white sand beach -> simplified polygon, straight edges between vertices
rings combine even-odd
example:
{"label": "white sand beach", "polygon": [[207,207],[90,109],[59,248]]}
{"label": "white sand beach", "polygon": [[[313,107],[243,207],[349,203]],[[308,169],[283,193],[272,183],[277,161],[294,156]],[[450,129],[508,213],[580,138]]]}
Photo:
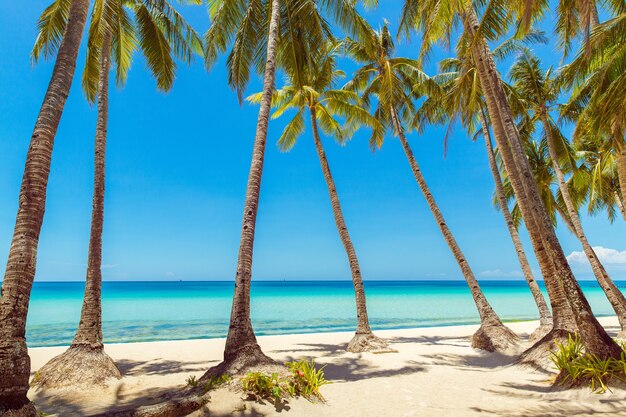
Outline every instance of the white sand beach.
{"label": "white sand beach", "polygon": [[[564,390],[552,389],[550,383],[551,374],[512,364],[513,357],[477,351],[471,348],[469,338],[478,326],[454,326],[381,331],[375,332],[390,341],[397,353],[377,354],[367,353],[357,354],[347,353],[344,349],[352,335],[348,333],[329,333],[265,336],[257,338],[265,353],[280,361],[313,357],[318,365],[325,365],[326,376],[332,383],[321,388],[327,403],[310,403],[303,399],[292,400],[282,408],[243,400],[243,394],[224,388],[213,391],[210,403],[192,416],[278,416],[301,417],[461,416],[483,415],[506,416],[626,415],[626,390],[619,389],[603,394],[594,394],[587,388]],[[53,416],[85,416],[110,410],[159,402],[161,396],[180,388],[189,376],[201,376],[207,368],[218,363],[222,356],[224,339],[210,339],[106,345],[106,351],[118,364],[124,375],[122,380],[113,384],[106,390],[96,389],[79,393],[29,393],[40,410]],[[33,373],[52,357],[62,352],[64,347],[30,349]],[[537,322],[508,323],[515,332],[525,337],[536,328]],[[616,317],[600,318],[601,323],[612,332],[618,329]]]}

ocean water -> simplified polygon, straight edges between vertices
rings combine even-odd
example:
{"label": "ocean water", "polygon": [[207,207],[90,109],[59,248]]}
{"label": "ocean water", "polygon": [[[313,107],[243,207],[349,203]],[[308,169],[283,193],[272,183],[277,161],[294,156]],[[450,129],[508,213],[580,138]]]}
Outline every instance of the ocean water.
{"label": "ocean water", "polygon": [[[103,282],[103,331],[106,343],[225,337],[227,330],[234,284],[230,282]],[[252,284],[252,320],[257,335],[338,331],[351,331],[355,329],[355,308],[352,284],[348,281],[258,281]],[[383,329],[440,326],[478,323],[478,316],[465,281],[366,281],[365,285],[370,321],[373,329]],[[27,324],[27,340],[30,347],[66,345],[71,342],[79,320],[84,282],[36,282],[33,287]],[[483,281],[481,285],[489,301],[504,321],[517,321],[537,318],[537,310],[525,281]],[[582,281],[581,285],[597,315],[612,315],[612,309],[596,282]],[[616,282],[620,288],[626,288],[626,281]]]}

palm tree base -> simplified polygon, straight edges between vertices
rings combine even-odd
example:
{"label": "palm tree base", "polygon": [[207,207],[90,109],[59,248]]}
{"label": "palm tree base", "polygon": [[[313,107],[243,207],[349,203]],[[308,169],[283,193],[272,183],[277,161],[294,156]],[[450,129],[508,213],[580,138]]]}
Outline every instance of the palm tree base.
{"label": "palm tree base", "polygon": [[271,373],[276,372],[280,374],[287,372],[285,367],[263,353],[260,347],[257,343],[250,343],[232,352],[225,352],[224,361],[215,366],[210,368],[199,380],[201,383],[213,377],[217,377],[226,374],[232,377],[243,376],[247,373],[253,371],[262,371],[266,373]]}
{"label": "palm tree base", "polygon": [[376,336],[372,332],[362,333],[357,332],[348,345],[346,349],[348,352],[357,353],[365,352],[380,353],[388,353],[397,352],[397,350],[391,349],[385,340]]}
{"label": "palm tree base", "polygon": [[29,403],[25,405],[19,409],[13,410],[9,410],[2,413],[2,411],[0,408],[0,414],[4,417],[35,417],[39,416],[39,415],[33,403],[29,401]]}
{"label": "palm tree base", "polygon": [[80,345],[72,345],[68,350],[52,359],[39,370],[31,382],[31,386],[41,389],[72,388],[81,388],[97,386],[106,386],[110,379],[121,379],[122,375],[112,359],[105,353],[102,347],[96,348]]}
{"label": "palm tree base", "polygon": [[472,338],[471,344],[472,348],[493,352],[508,353],[517,349],[519,345],[519,337],[512,331],[501,323],[494,324],[482,324]]}
{"label": "palm tree base", "polygon": [[556,342],[562,343],[566,343],[569,336],[573,336],[573,333],[563,329],[554,328],[521,354],[517,361],[518,364],[527,365],[537,369],[551,371],[552,369],[552,363],[550,360],[550,352],[557,348]]}
{"label": "palm tree base", "polygon": [[540,326],[532,332],[530,336],[529,335],[528,343],[532,345],[536,343],[536,342],[540,340],[551,331],[553,327],[552,324],[540,324]]}

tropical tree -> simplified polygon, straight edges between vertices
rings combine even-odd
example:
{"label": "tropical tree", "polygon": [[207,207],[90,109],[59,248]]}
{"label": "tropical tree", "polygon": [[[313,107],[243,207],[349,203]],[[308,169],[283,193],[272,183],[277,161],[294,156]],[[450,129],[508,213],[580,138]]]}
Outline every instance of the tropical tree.
{"label": "tropical tree", "polygon": [[[90,104],[97,101],[98,113],[95,138],[94,179],[94,189],[85,292],[78,330],[69,349],[51,360],[39,370],[34,384],[40,388],[52,388],[103,384],[110,378],[121,378],[120,372],[112,360],[104,351],[102,331],[102,310],[101,297],[102,275],[101,271],[102,255],[102,237],[104,217],[105,162],[107,137],[109,77],[112,61],[115,65],[117,84],[121,86],[125,83],[135,49],[141,49],[156,80],[158,88],[164,91],[169,90],[173,84],[176,65],[175,56],[189,63],[195,53],[202,53],[201,39],[167,0],[96,0],[91,14],[86,62],[83,74],[83,88]],[[40,34],[53,31],[62,32],[68,21],[63,19],[48,20],[45,11],[40,20]],[[33,56],[40,56],[42,49],[52,47],[39,36],[33,51]],[[49,7],[57,7],[66,0],[57,0]],[[190,0],[186,3],[201,4],[200,0]]]}
{"label": "tropical tree", "polygon": [[380,124],[374,127],[370,143],[372,147],[381,147],[388,129],[398,137],[409,162],[410,167],[446,242],[457,262],[469,287],[481,320],[481,325],[478,331],[473,335],[472,342],[473,347],[491,351],[505,351],[518,344],[518,337],[512,331],[505,327],[485,297],[465,257],[450,230],[425,180],[405,135],[405,125],[414,119],[416,111],[413,101],[414,92],[418,90],[427,91],[431,82],[419,68],[419,63],[411,59],[394,57],[394,44],[386,22],[380,31],[371,30],[370,36],[359,41],[346,39],[346,48],[348,55],[363,66],[356,71],[351,81],[344,88],[350,91],[363,91],[362,100],[367,105],[372,104],[375,108],[373,114]]}
{"label": "tropical tree", "polygon": [[561,167],[562,161],[569,164],[571,172],[577,169],[576,161],[568,157],[571,152],[557,152],[568,147],[568,142],[559,130],[551,118],[550,113],[556,105],[560,89],[552,74],[550,69],[542,73],[539,60],[529,49],[524,49],[517,57],[510,71],[510,76],[513,82],[513,86],[519,95],[525,98],[532,119],[531,123],[536,122],[540,123],[543,129],[551,161],[563,201],[567,210],[567,217],[571,222],[575,234],[581,244],[595,276],[599,284],[605,293],[616,313],[623,331],[626,325],[626,298],[613,282],[591,246],[583,229],[578,212],[578,206],[575,201],[566,182],[565,175]]}
{"label": "tropical tree", "polygon": [[[621,350],[606,332],[594,316],[588,303],[573,274],[544,207],[524,153],[522,143],[508,99],[503,87],[500,75],[487,42],[496,40],[505,33],[516,16],[529,16],[534,20],[539,12],[525,8],[528,2],[492,2],[483,11],[482,20],[476,14],[481,5],[473,2],[453,2],[446,0],[405,0],[400,28],[407,34],[414,28],[422,33],[421,57],[425,57],[436,42],[450,39],[453,33],[454,23],[460,21],[463,28],[463,35],[468,37],[471,56],[476,65],[487,107],[489,118],[501,157],[512,184],[540,266],[552,304],[570,303],[579,334],[588,353],[604,358],[620,356]],[[531,348],[531,352],[539,352],[544,356],[546,344],[551,344],[554,337],[565,337],[570,332],[553,310],[554,329]],[[543,5],[539,11],[545,10]]]}
{"label": "tropical tree", "polygon": [[[207,68],[211,68],[219,56],[232,46],[227,60],[229,84],[237,91],[240,101],[253,69],[263,73],[263,84],[245,202],[234,292],[229,329],[226,341],[223,362],[208,370],[203,378],[226,373],[237,374],[257,365],[273,365],[274,361],[264,354],[257,342],[250,318],[250,293],[252,270],[252,258],[255,232],[272,96],[275,88],[275,79],[277,64],[283,65],[291,60],[291,66],[298,59],[316,59],[318,46],[323,44],[332,34],[320,12],[324,12],[350,33],[357,34],[361,33],[364,20],[357,14],[352,0],[325,0],[317,2],[310,0],[207,0],[211,26],[205,35],[205,61]],[[297,43],[292,37],[299,32],[305,34],[306,44]],[[279,54],[286,62],[277,61]]]}
{"label": "tropical tree", "polygon": [[576,122],[574,142],[580,137],[601,135],[609,141],[616,163],[619,186],[619,202],[622,207],[626,205],[626,120],[623,110],[626,105],[626,83],[623,70],[626,47],[626,5],[623,1],[609,2],[615,16],[596,27],[587,43],[582,47],[573,61],[560,70],[559,79],[568,87],[573,87],[569,102],[563,107],[561,112],[563,117]]}
{"label": "tropical tree", "polygon": [[580,163],[578,170],[578,175],[585,176],[582,180],[574,182],[570,179],[567,184],[579,194],[585,196],[587,203],[587,210],[590,215],[595,215],[601,211],[605,211],[610,222],[614,222],[618,211],[626,222],[626,208],[623,204],[620,192],[620,186],[617,171],[617,166],[614,147],[610,136],[601,134],[579,134],[575,139],[573,144],[577,159]]}
{"label": "tropical tree", "polygon": [[89,9],[89,0],[72,0],[64,3],[62,8],[47,8],[44,18],[50,20],[67,15],[67,23],[64,32],[47,32],[39,35],[50,40],[52,48],[41,51],[46,56],[57,55],[51,78],[31,138],[20,191],[17,218],[2,286],[2,295],[0,299],[0,414],[7,416],[34,416],[38,413],[27,397],[30,374],[30,360],[25,339],[25,328],[29,302],[36,266],[38,241],[45,209],[47,185],[50,169],[52,151],[57,130],[70,89],[75,71],[78,52]]}
{"label": "tropical tree", "polygon": [[[343,72],[336,69],[337,54],[342,43],[330,41],[322,48],[323,54],[317,61],[309,65],[287,68],[288,83],[274,94],[273,103],[277,109],[271,118],[279,117],[292,108],[298,111],[286,125],[278,141],[279,148],[283,151],[290,151],[305,130],[305,118],[307,112],[311,124],[313,139],[329,194],[334,217],[339,236],[345,249],[351,271],[356,300],[357,322],[356,334],[348,344],[347,350],[351,352],[378,351],[388,350],[388,345],[384,340],[374,335],[369,324],[364,287],[357,255],[344,218],[337,190],[323,146],[320,131],[329,136],[333,136],[339,143],[343,144],[358,124],[375,125],[376,121],[360,105],[360,99],[356,93],[335,88],[339,78],[344,76]],[[337,116],[347,119],[350,129],[343,127]],[[256,94],[247,99],[252,102],[258,102],[262,96]]]}
{"label": "tropical tree", "polygon": [[[432,78],[441,87],[441,91],[425,100],[418,111],[416,123],[418,127],[431,123],[448,123],[449,132],[455,120],[459,120],[463,127],[472,135],[482,134],[486,147],[488,159],[495,186],[496,206],[500,208],[510,235],[524,276],[539,311],[540,325],[531,335],[531,340],[540,340],[552,327],[552,317],[544,297],[536,281],[525,252],[516,226],[507,203],[507,199],[496,160],[496,155],[493,148],[487,115],[476,68],[467,52],[467,42],[460,42],[457,48],[457,58],[446,58],[439,63],[440,72]],[[522,43],[510,38],[493,51],[500,60],[521,47]],[[522,41],[525,42],[544,41],[541,33],[533,33]]]}

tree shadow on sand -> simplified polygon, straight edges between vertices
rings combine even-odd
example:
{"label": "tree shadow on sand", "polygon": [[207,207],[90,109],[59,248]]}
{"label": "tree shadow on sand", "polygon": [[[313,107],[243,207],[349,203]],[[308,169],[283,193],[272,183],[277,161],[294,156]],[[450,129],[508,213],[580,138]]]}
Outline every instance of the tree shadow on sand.
{"label": "tree shadow on sand", "polygon": [[161,359],[146,361],[135,361],[123,359],[115,362],[122,374],[128,376],[148,375],[193,372],[204,371],[213,364],[219,363],[217,360],[209,361],[187,361],[167,360]]}

